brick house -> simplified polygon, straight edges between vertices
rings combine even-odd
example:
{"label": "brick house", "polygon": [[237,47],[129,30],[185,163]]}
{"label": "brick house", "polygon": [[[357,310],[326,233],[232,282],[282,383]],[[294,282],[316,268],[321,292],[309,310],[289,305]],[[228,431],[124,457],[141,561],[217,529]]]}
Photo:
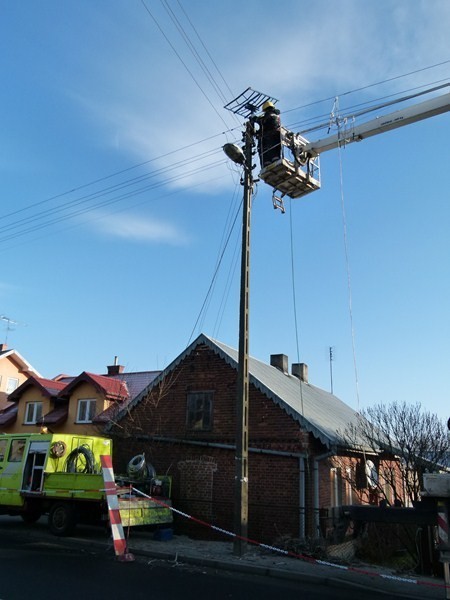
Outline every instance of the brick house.
{"label": "brick house", "polygon": [[[356,499],[351,480],[363,463],[362,455],[344,447],[340,433],[357,420],[357,413],[335,396],[308,383],[306,364],[293,364],[289,374],[287,356],[273,354],[269,365],[250,357],[249,426],[249,536],[254,539],[268,541],[283,535],[302,538],[321,536],[321,515],[333,506],[368,500],[367,478],[358,486],[362,490]],[[231,531],[233,526],[235,463],[237,351],[202,334],[182,353],[107,426],[106,430],[114,439],[116,468],[124,470],[129,455],[144,453],[159,473],[170,474],[173,479],[173,502],[175,507],[199,519]],[[178,529],[197,536],[212,534],[188,520],[175,516]],[[378,458],[373,456],[373,463],[378,464]]]}

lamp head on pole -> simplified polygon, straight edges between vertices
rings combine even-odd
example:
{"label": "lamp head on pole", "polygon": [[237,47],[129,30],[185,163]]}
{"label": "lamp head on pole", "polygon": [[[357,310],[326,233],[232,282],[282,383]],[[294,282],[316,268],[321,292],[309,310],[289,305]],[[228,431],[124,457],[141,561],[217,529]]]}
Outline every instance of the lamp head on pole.
{"label": "lamp head on pole", "polygon": [[243,150],[237,144],[227,143],[223,146],[223,150],[227,156],[232,161],[237,164],[244,165],[245,161],[245,156]]}

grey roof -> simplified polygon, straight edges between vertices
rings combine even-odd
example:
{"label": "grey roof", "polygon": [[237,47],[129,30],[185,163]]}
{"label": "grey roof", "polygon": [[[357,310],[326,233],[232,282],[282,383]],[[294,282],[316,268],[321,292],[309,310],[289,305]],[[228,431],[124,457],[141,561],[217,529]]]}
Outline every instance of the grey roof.
{"label": "grey roof", "polygon": [[[356,425],[358,421],[358,413],[332,394],[305,382],[301,381],[295,376],[283,373],[277,368],[250,357],[249,362],[250,383],[271,399],[303,427],[330,448],[342,445],[343,441],[340,433],[344,432],[350,424]],[[193,351],[199,344],[205,344],[233,368],[238,369],[238,351],[201,333],[198,338],[179,355],[153,382],[128,404],[128,411],[141,401],[143,397]],[[117,420],[126,415],[125,410],[117,414]]]}
{"label": "grey roof", "polygon": [[[296,376],[284,373],[279,369],[254,358],[249,357],[249,365],[250,383],[271,399],[303,427],[310,432],[324,444],[329,447],[340,446],[343,442],[341,435],[351,423],[356,425],[358,420],[358,413],[332,394],[301,380]],[[224,359],[237,369],[238,362],[238,351],[222,343],[206,337],[212,344],[216,345]]]}
{"label": "grey roof", "polygon": [[162,371],[156,371],[129,372],[125,372],[114,375],[104,375],[110,378],[119,379],[125,382],[127,385],[131,399],[135,398],[139,394],[150,385],[161,372]]}

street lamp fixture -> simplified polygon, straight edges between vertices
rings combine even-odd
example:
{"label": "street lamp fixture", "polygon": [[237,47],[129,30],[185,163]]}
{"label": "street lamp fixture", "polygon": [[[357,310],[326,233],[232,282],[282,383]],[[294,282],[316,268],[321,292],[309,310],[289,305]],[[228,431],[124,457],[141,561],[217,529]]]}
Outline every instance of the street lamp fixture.
{"label": "street lamp fixture", "polygon": [[244,165],[246,159],[242,148],[235,144],[227,143],[223,146],[223,150],[227,156],[232,161],[237,164]]}

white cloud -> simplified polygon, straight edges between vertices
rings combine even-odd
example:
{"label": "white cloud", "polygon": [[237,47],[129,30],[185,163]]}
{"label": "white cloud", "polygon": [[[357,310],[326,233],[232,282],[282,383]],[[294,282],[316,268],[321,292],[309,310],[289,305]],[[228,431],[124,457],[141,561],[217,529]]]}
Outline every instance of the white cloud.
{"label": "white cloud", "polygon": [[[278,97],[281,110],[379,81],[446,59],[450,10],[444,0],[435,0],[431,11],[428,0],[406,3],[398,6],[387,0],[368,1],[346,0],[333,4],[326,0],[319,0],[308,6],[303,2],[284,0],[275,9],[267,3],[252,2],[245,8],[254,20],[252,35],[248,35],[247,19],[237,17],[241,6],[232,0],[223,12],[219,11],[212,23],[208,10],[188,9],[189,14],[232,89],[238,93],[250,86]],[[97,53],[87,78],[79,81],[77,95],[110,146],[131,155],[135,161],[149,160],[219,133],[236,124],[212,90],[211,86],[161,8],[152,8],[160,25],[177,50],[178,57],[144,9],[139,13],[132,42],[120,43],[123,30],[116,21],[109,21],[107,38],[120,40],[113,45],[105,44],[103,55]],[[179,171],[161,176],[169,187],[178,188],[197,183],[214,175],[220,177],[227,173],[224,166],[212,168],[207,165],[221,158],[217,155],[203,160],[204,172],[191,172],[196,165],[185,165],[183,178],[175,179]],[[158,168],[214,148],[219,150],[227,138],[220,136],[202,144],[157,162]],[[413,80],[392,82],[389,89],[416,85],[420,80],[433,78],[434,73],[426,72]],[[240,40],[236,49],[230,45],[230,40]],[[205,95],[215,104],[215,112]],[[218,189],[223,188],[225,182],[219,182]],[[190,30],[192,40],[198,43]],[[233,137],[240,138],[237,130]]]}
{"label": "white cloud", "polygon": [[186,245],[189,241],[188,236],[174,225],[161,219],[147,218],[140,216],[120,213],[122,214],[118,214],[98,216],[95,222],[96,229],[110,236],[117,237],[127,240],[137,242],[147,242],[159,244],[178,245]]}

